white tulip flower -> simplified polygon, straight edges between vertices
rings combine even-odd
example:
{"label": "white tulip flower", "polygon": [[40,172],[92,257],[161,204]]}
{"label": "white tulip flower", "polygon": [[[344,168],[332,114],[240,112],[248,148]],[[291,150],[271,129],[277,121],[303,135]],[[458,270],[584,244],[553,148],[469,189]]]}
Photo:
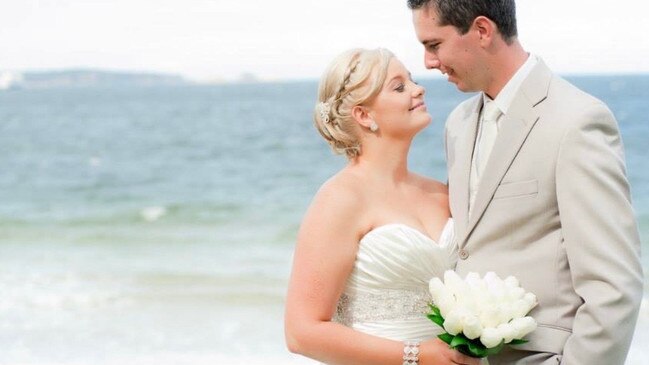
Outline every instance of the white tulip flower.
{"label": "white tulip flower", "polygon": [[495,327],[499,324],[498,320],[499,314],[499,310],[497,304],[491,304],[482,308],[482,312],[478,315],[482,326],[485,328]]}
{"label": "white tulip flower", "polygon": [[444,275],[444,282],[447,288],[456,296],[464,294],[464,293],[468,286],[459,276],[456,272],[451,270],[447,270]]}
{"label": "white tulip flower", "polygon": [[438,308],[442,317],[446,318],[450,311],[457,307],[457,303],[453,295],[450,292],[446,291],[441,293],[441,295],[435,303],[434,303]]}
{"label": "white tulip flower", "polygon": [[445,331],[452,335],[456,335],[461,332],[462,332],[463,328],[463,320],[461,310],[452,310],[445,316],[444,327]]}
{"label": "white tulip flower", "polygon": [[469,272],[464,280],[473,288],[481,286],[483,284],[483,280],[480,277],[478,273],[474,272]]}
{"label": "white tulip flower", "polygon": [[465,336],[469,339],[476,339],[482,335],[483,328],[479,319],[475,314],[469,313],[463,317],[463,332]]}
{"label": "white tulip flower", "polygon": [[513,325],[510,323],[501,323],[497,328],[505,343],[509,343],[510,342],[517,336],[517,332]]}
{"label": "white tulip flower", "polygon": [[443,293],[447,291],[446,286],[445,288],[444,284],[439,278],[435,277],[435,278],[431,279],[429,283],[429,291],[430,291],[433,302],[435,302],[439,301],[443,294]]}
{"label": "white tulip flower", "polygon": [[508,288],[507,297],[508,295],[509,300],[516,300],[521,299],[523,298],[525,294],[525,290],[523,288],[519,287],[515,287],[511,288]]}
{"label": "white tulip flower", "polygon": [[528,303],[529,307],[530,310],[537,305],[537,297],[532,293],[526,293],[523,297],[524,300]]}
{"label": "white tulip flower", "polygon": [[505,301],[504,301],[499,304],[498,321],[500,323],[508,323],[511,319],[515,318],[514,312],[514,308],[511,302]]}
{"label": "white tulip flower", "polygon": [[496,273],[489,271],[491,272],[487,272],[484,277],[484,281],[488,284],[492,282],[500,280],[500,279]]}
{"label": "white tulip flower", "polygon": [[528,317],[516,318],[512,320],[511,324],[514,329],[515,333],[515,338],[519,339],[522,338],[533,331],[537,328],[537,324],[535,320],[531,317],[527,316]]}
{"label": "white tulip flower", "polygon": [[516,277],[512,276],[508,276],[504,281],[507,287],[512,288],[516,288],[520,287],[520,285],[519,281]]}
{"label": "white tulip flower", "polygon": [[514,302],[512,306],[513,318],[519,318],[524,316],[529,312],[530,308],[529,303],[522,299],[520,299],[515,302]]}
{"label": "white tulip flower", "polygon": [[484,346],[488,348],[492,348],[498,346],[502,342],[503,338],[500,332],[495,328],[491,327],[489,328],[484,328],[482,333],[480,337],[480,341]]}

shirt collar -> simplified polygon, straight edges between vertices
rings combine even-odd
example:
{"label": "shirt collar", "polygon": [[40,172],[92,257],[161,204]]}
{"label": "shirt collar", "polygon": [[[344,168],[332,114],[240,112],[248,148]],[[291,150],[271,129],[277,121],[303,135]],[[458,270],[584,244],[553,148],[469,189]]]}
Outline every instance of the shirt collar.
{"label": "shirt collar", "polygon": [[[493,101],[503,114],[507,114],[508,110],[510,107],[518,90],[523,82],[530,73],[532,69],[538,62],[538,56],[531,54],[529,54],[528,58],[507,83]],[[483,92],[482,94],[483,100],[483,105],[485,105],[492,100]]]}

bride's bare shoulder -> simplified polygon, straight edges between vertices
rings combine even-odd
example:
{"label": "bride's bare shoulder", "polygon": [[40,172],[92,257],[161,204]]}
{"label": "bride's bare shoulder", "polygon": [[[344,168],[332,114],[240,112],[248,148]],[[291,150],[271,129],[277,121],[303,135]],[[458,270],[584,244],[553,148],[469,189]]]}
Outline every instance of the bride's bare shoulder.
{"label": "bride's bare shoulder", "polygon": [[345,169],[343,169],[331,177],[321,185],[314,198],[314,203],[319,201],[336,203],[336,205],[340,204],[340,207],[344,207],[353,208],[357,205],[362,204],[365,196],[362,179],[361,179],[355,174]]}
{"label": "bride's bare shoulder", "polygon": [[302,221],[299,237],[307,237],[312,241],[314,236],[329,242],[355,242],[362,232],[364,223],[362,218],[366,208],[366,198],[361,185],[354,177],[343,172],[333,176],[324,183],[315,195]]}

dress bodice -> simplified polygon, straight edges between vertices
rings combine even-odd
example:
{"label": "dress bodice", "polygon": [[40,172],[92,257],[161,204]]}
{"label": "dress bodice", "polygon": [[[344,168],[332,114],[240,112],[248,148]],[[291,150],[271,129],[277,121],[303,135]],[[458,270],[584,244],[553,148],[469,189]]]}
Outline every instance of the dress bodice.
{"label": "dress bodice", "polygon": [[440,328],[425,317],[431,299],[427,286],[432,277],[443,277],[444,271],[455,268],[457,250],[454,241],[453,222],[450,218],[437,242],[420,231],[407,225],[398,223],[380,226],[370,231],[360,240],[356,260],[338,304],[334,320],[361,331],[383,337],[401,341],[410,340],[415,341],[433,337],[440,332]]}

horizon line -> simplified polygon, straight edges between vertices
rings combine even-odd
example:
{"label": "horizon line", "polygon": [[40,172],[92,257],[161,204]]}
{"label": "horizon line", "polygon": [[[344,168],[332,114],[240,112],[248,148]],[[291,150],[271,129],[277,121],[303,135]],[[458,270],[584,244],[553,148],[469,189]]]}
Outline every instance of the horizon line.
{"label": "horizon line", "polygon": [[[104,68],[100,67],[82,66],[74,66],[70,67],[50,68],[37,68],[18,70],[6,70],[0,69],[0,77],[4,74],[10,74],[18,75],[42,73],[57,73],[75,71],[98,72],[116,74],[164,76],[169,77],[179,77],[183,80],[189,83],[200,84],[228,84],[251,83],[275,83],[308,82],[319,81],[320,76],[297,76],[275,77],[267,77],[259,76],[251,72],[244,71],[233,77],[214,76],[210,77],[202,77],[190,76],[181,72],[159,71],[153,70]],[[626,76],[649,76],[649,71],[607,71],[603,72],[589,71],[582,72],[553,72],[562,77]],[[442,80],[446,78],[438,73],[432,72],[428,74],[413,74],[413,78],[428,80]]]}

